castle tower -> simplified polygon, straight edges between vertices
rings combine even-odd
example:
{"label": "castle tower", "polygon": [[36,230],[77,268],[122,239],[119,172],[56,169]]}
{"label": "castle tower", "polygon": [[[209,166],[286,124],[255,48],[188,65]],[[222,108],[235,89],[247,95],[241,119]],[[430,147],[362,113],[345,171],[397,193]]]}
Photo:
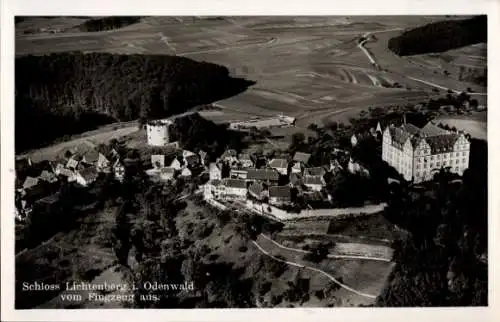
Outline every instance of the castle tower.
{"label": "castle tower", "polygon": [[169,128],[173,123],[169,120],[157,120],[148,122],[146,126],[147,138],[148,145],[153,146],[163,146],[167,145],[170,141]]}

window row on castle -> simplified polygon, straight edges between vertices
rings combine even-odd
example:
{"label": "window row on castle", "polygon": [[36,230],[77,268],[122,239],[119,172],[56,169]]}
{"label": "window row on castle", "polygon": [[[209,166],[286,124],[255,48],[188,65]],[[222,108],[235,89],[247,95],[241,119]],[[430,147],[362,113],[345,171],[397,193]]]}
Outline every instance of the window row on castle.
{"label": "window row on castle", "polygon": [[436,160],[445,159],[450,159],[454,157],[458,158],[459,156],[466,157],[468,154],[468,152],[464,151],[462,152],[454,152],[442,154],[433,155],[424,157],[421,157],[417,159],[416,158],[417,162],[424,162]]}
{"label": "window row on castle", "polygon": [[[431,154],[431,150],[429,149],[423,149],[421,150],[416,150],[415,155],[427,155]],[[468,150],[468,145],[466,144],[464,145],[459,145],[455,147],[457,148],[453,150],[457,151]],[[441,151],[438,150],[437,152],[444,152],[442,148]],[[460,152],[456,152],[457,154]],[[451,153],[453,153],[452,151]]]}
{"label": "window row on castle", "polygon": [[[417,163],[416,165],[416,169],[425,168],[434,168],[434,166],[438,168],[442,166],[452,166],[453,164],[457,165],[461,164],[460,163],[460,159],[456,159],[454,160],[447,161],[432,163],[427,163],[421,164]],[[462,164],[466,164],[467,163],[467,159],[466,158],[462,158],[461,161]]]}

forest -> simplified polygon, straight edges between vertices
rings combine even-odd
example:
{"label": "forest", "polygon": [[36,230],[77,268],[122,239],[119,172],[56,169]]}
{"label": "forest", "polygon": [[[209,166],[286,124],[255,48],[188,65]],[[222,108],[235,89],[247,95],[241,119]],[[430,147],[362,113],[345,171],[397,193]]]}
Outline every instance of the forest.
{"label": "forest", "polygon": [[254,83],[243,79],[230,77],[227,67],[205,62],[198,62],[187,58],[164,55],[121,55],[105,53],[60,53],[43,56],[26,56],[15,58],[16,152],[45,145],[62,136],[83,132],[114,121],[126,121],[140,118],[159,118],[183,112],[192,107],[229,97],[241,92]]}
{"label": "forest", "polygon": [[433,23],[407,31],[396,37],[390,39],[388,43],[388,48],[399,56],[413,55],[437,52],[442,52],[457,48],[487,41],[487,17],[484,15],[468,19],[458,20],[442,21]]}
{"label": "forest", "polygon": [[117,29],[139,22],[142,17],[138,16],[113,16],[109,17],[95,18],[86,21],[77,27],[80,31],[85,32],[93,32],[110,30]]}

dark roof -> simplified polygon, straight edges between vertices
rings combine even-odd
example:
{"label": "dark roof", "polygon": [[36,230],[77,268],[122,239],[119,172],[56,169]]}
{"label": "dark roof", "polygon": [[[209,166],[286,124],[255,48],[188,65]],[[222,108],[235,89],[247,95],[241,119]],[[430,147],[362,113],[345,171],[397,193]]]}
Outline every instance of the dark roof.
{"label": "dark roof", "polygon": [[304,171],[304,175],[313,176],[322,176],[326,173],[326,169],[323,167],[313,167],[311,168],[306,168]]}
{"label": "dark roof", "polygon": [[95,150],[91,150],[84,154],[84,158],[86,162],[97,162],[99,158],[99,152]]}
{"label": "dark roof", "polygon": [[44,197],[38,200],[39,203],[52,204],[53,204],[59,201],[60,195],[59,193],[54,193],[54,194]]}
{"label": "dark roof", "polygon": [[88,168],[83,168],[83,169],[78,171],[79,174],[87,181],[96,179],[98,177],[98,173],[96,168],[94,167],[86,167]]}
{"label": "dark roof", "polygon": [[421,130],[421,134],[425,136],[434,136],[448,134],[452,133],[443,129],[442,129],[430,122],[428,122]]}
{"label": "dark roof", "polygon": [[249,191],[256,195],[260,195],[265,189],[265,187],[263,183],[259,182],[255,182],[251,184],[248,189]]}
{"label": "dark roof", "polygon": [[199,159],[197,155],[191,155],[184,158],[189,166],[194,166],[198,164],[199,163]]}
{"label": "dark roof", "polygon": [[311,156],[311,154],[300,152],[296,152],[293,158],[294,161],[298,161],[300,162],[307,163],[309,160]]}
{"label": "dark roof", "polygon": [[453,151],[453,149],[454,145],[458,138],[458,134],[450,133],[452,134],[441,135],[429,137],[424,138],[431,148],[431,152],[432,154],[448,152]]}
{"label": "dark roof", "polygon": [[271,169],[248,169],[247,179],[252,180],[271,180],[275,181],[279,180],[279,175],[275,170]]}
{"label": "dark roof", "polygon": [[271,186],[269,189],[269,197],[276,197],[287,198],[291,198],[291,188],[288,186]]}
{"label": "dark roof", "polygon": [[28,176],[27,176],[23,184],[23,188],[27,189],[28,188],[34,187],[34,186],[38,185],[40,179]]}
{"label": "dark roof", "polygon": [[227,178],[223,180],[224,185],[227,187],[237,188],[244,189],[247,187],[246,184],[247,183],[243,180],[237,179],[233,179]]}
{"label": "dark roof", "polygon": [[164,174],[169,173],[174,173],[175,171],[175,169],[171,167],[164,167],[160,169],[160,173],[163,173],[161,174],[166,173]]}
{"label": "dark roof", "polygon": [[324,183],[324,182],[320,176],[311,176],[307,175],[305,176],[304,177],[304,184],[307,185],[309,184],[314,185],[323,185]]}
{"label": "dark roof", "polygon": [[39,179],[50,182],[57,179],[55,174],[46,170],[43,170],[39,177]]}
{"label": "dark roof", "polygon": [[391,127],[389,128],[392,139],[392,145],[401,150],[406,141],[410,138],[413,146],[416,146],[420,141],[425,139],[431,148],[431,153],[433,154],[447,152],[452,150],[455,143],[459,136],[455,133],[444,130],[429,122],[426,126],[421,129],[411,124],[406,123],[398,127]]}

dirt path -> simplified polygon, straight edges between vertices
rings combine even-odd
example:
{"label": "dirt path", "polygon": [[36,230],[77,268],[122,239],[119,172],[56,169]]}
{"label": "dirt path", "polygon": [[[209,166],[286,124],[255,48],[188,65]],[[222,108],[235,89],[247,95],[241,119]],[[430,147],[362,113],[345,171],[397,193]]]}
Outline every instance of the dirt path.
{"label": "dirt path", "polygon": [[269,257],[273,259],[278,261],[283,262],[291,266],[308,269],[319,273],[325,276],[332,281],[341,287],[345,289],[358,295],[372,299],[376,299],[376,296],[358,291],[342,283],[326,272],[322,270],[309,266],[293,262],[280,259],[272,255],[262,247],[255,241],[251,242],[257,247],[260,252]]}
{"label": "dirt path", "polygon": [[[370,260],[387,262],[391,262],[390,259],[385,258],[381,257],[363,256],[355,255],[342,255],[330,253],[326,256],[329,258],[338,259],[357,259]],[[306,254],[307,253],[311,253],[311,251],[289,247],[287,247],[273,240],[269,237],[263,234],[259,234],[261,236],[279,248]]]}

